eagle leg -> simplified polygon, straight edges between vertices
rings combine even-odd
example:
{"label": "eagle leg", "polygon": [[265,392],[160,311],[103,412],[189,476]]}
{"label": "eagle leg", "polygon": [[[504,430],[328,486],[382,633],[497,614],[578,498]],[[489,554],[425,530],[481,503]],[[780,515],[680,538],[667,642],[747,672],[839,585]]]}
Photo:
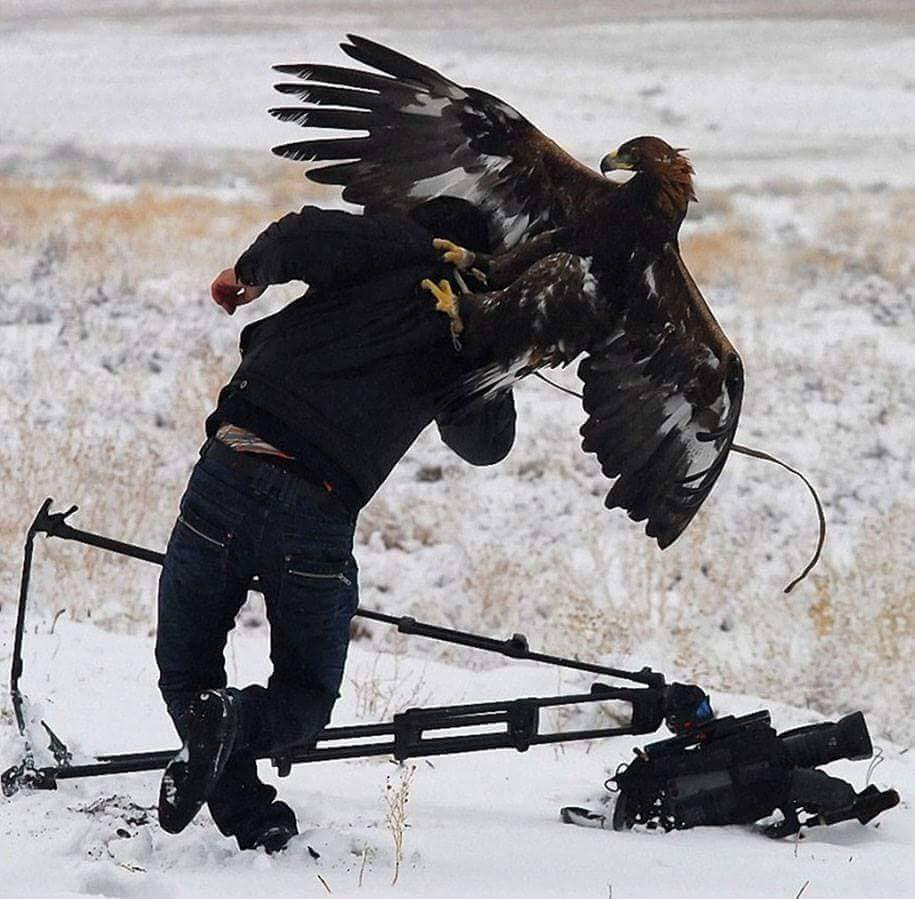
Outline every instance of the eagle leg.
{"label": "eagle leg", "polygon": [[444,262],[453,265],[461,272],[469,272],[485,285],[488,281],[485,273],[475,266],[477,259],[477,254],[447,239],[441,238],[433,238],[433,247],[440,251]]}
{"label": "eagle leg", "polygon": [[454,294],[450,282],[446,279],[441,280],[437,285],[430,279],[424,279],[421,283],[421,288],[431,293],[436,299],[436,310],[446,313],[451,320],[452,335],[457,335],[463,331],[464,326],[459,314],[458,297]]}

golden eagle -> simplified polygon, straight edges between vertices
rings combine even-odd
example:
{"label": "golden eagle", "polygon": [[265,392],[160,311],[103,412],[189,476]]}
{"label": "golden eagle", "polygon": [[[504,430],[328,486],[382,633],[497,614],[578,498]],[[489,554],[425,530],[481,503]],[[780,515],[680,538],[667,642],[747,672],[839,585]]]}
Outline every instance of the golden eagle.
{"label": "golden eagle", "polygon": [[[375,71],[306,63],[274,67],[302,81],[275,85],[281,93],[298,97],[305,105],[269,110],[279,119],[310,127],[362,132],[359,136],[305,140],[273,148],[276,154],[295,160],[333,163],[306,173],[316,183],[344,185],[343,199],[373,209],[409,210],[434,196],[449,195],[469,200],[487,215],[497,257],[481,261],[490,278],[488,291],[459,297],[459,316],[446,282],[434,288],[440,304],[464,330],[466,350],[485,361],[467,388],[485,395],[539,366],[565,364],[586,352],[579,368],[587,420],[581,429],[584,451],[596,453],[605,475],[616,480],[605,501],[607,508],[621,507],[665,548],[681,534],[717,480],[733,443],[744,388],[741,359],[713,317],[680,256],[677,234],[693,194],[692,167],[682,154],[657,137],[636,137],[602,159],[599,173],[576,161],[508,104],[481,90],[460,86],[438,72],[380,44],[351,34],[342,51]],[[632,170],[635,175],[622,185],[603,176],[610,169]],[[448,245],[452,259],[473,262]]]}

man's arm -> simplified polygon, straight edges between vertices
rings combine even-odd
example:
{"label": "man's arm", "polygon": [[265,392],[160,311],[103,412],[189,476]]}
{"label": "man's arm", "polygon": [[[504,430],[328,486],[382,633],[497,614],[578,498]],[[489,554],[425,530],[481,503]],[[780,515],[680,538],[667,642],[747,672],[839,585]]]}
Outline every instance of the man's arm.
{"label": "man's arm", "polygon": [[405,216],[397,213],[378,213],[367,216],[306,205],[299,213],[289,213],[266,228],[239,258],[233,269],[222,272],[210,288],[214,300],[231,314],[237,306],[255,299],[269,286],[299,280],[316,287],[344,286],[417,262],[437,263],[437,257],[428,232]]}
{"label": "man's arm", "polygon": [[438,416],[436,422],[442,440],[464,460],[474,465],[490,465],[502,461],[511,449],[515,436],[516,413],[512,391],[508,390],[493,399],[479,405]]}
{"label": "man's arm", "polygon": [[313,286],[338,286],[352,283],[416,262],[434,262],[437,258],[428,233],[403,215],[382,213],[366,216],[335,210],[326,210],[307,205],[298,213],[290,213],[268,227],[242,255],[236,263],[235,272],[240,283],[255,285],[280,284],[299,279]]}

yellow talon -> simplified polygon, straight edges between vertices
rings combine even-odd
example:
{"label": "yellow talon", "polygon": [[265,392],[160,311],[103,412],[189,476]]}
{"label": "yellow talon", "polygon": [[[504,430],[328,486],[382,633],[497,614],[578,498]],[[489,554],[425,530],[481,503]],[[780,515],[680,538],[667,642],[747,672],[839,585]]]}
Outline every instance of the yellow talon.
{"label": "yellow talon", "polygon": [[453,292],[450,282],[444,278],[437,285],[430,279],[424,279],[421,283],[421,288],[431,293],[436,298],[436,310],[446,313],[450,317],[452,333],[457,335],[463,331],[463,323],[460,317],[457,297]]}
{"label": "yellow talon", "polygon": [[456,244],[449,240],[440,238],[433,238],[433,244],[434,248],[442,252],[442,258],[444,262],[454,265],[461,271],[469,271],[473,266],[476,258],[474,253]]}

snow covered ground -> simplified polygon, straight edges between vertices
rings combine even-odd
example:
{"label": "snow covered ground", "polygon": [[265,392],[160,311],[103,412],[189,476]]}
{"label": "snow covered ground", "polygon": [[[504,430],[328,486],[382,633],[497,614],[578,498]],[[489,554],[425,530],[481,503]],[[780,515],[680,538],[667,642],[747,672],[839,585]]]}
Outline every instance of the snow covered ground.
{"label": "snow covered ground", "polygon": [[[771,466],[733,458],[701,515],[677,544],[661,555],[630,521],[600,508],[606,483],[578,446],[578,402],[535,382],[518,389],[519,437],[509,460],[491,470],[464,467],[427,431],[364,513],[357,545],[364,606],[500,636],[522,630],[539,649],[637,667],[644,664],[709,688],[723,713],[770,707],[780,729],[862,708],[885,755],[872,780],[899,789],[905,804],[868,829],[852,823],[777,845],[737,828],[662,836],[593,832],[558,824],[559,805],[598,801],[606,772],[628,757],[632,741],[416,762],[401,879],[391,888],[393,855],[382,796],[388,776],[396,789],[404,772],[385,761],[300,767],[283,785],[308,832],[283,859],[236,855],[203,816],[184,836],[167,838],[149,817],[157,782],[151,774],[90,781],[0,803],[0,871],[5,895],[232,896],[270,888],[277,896],[399,892],[409,896],[798,896],[903,896],[915,891],[913,793],[915,602],[915,360],[915,253],[915,32],[909,3],[692,3],[672,19],[661,3],[584,2],[573,15],[546,4],[319,3],[219,4],[29,0],[0,8],[0,428],[0,666],[8,665],[22,536],[43,497],[81,504],[75,525],[162,548],[212,400],[234,366],[238,330],[297,294],[276,289],[229,320],[206,297],[207,285],[271,219],[307,201],[338,202],[302,181],[299,166],[271,157],[266,148],[302,133],[269,119],[271,64],[306,59],[339,63],[336,43],[348,29],[384,40],[510,102],[589,164],[630,136],[651,132],[692,150],[700,197],[684,228],[684,258],[747,364],[748,381],[740,440],[783,456],[809,474],[824,498],[831,531],[822,565],[791,596],[780,593],[813,549],[815,515],[801,486]],[[151,652],[155,570],[49,541],[39,545],[24,687],[54,729],[86,752],[159,748],[173,741],[155,691]],[[477,654],[400,640],[373,626],[355,642],[336,722],[376,720],[407,705],[558,692],[583,683],[526,665],[501,668]],[[264,622],[255,600],[233,640],[229,670],[240,680],[264,677]],[[0,764],[10,764],[18,748],[6,699],[0,707]],[[863,787],[867,765],[841,763],[834,769]]]}
{"label": "snow covered ground", "polygon": [[[302,833],[281,858],[234,851],[203,812],[181,836],[167,836],[155,825],[156,774],[142,774],[63,782],[57,792],[22,794],[0,804],[0,832],[4,834],[0,873],[11,897],[246,897],[259,890],[276,897],[322,896],[327,890],[339,896],[534,897],[795,897],[807,883],[804,896],[892,897],[908,895],[915,876],[915,819],[909,806],[893,810],[866,828],[854,822],[809,832],[804,839],[773,842],[745,828],[695,830],[670,834],[589,830],[560,824],[558,811],[566,803],[601,808],[602,781],[646,739],[619,738],[561,748],[536,747],[521,755],[512,750],[413,761],[400,768],[386,759],[302,765],[278,783],[283,797],[297,809]],[[175,741],[155,691],[150,641],[61,620],[50,634],[47,619],[28,638],[27,681],[40,702],[34,709],[79,755],[167,748]],[[378,656],[355,644],[349,660],[349,677],[333,721],[338,724],[387,718],[393,708],[415,703],[436,704],[578,691],[587,681],[527,663],[474,673],[456,672],[452,665],[412,658],[407,637],[397,652]],[[229,669],[239,682],[265,677],[266,635],[263,628],[243,628],[232,638]],[[880,740],[885,760],[873,771],[872,781],[910,796],[915,786],[915,766],[896,748]],[[394,887],[394,842],[386,820],[385,786],[398,791],[405,776],[410,781],[401,871]],[[713,697],[718,714],[743,714],[761,707],[752,697],[718,694]],[[781,730],[812,721],[810,713],[770,702],[775,725]],[[827,769],[862,788],[868,773],[867,763],[838,762]],[[1,765],[14,761],[18,743],[7,729],[0,750]],[[593,726],[597,719],[585,716],[557,722],[546,716],[546,726]],[[0,625],[12,627],[11,615],[2,615]],[[39,728],[37,746],[47,745]]]}

